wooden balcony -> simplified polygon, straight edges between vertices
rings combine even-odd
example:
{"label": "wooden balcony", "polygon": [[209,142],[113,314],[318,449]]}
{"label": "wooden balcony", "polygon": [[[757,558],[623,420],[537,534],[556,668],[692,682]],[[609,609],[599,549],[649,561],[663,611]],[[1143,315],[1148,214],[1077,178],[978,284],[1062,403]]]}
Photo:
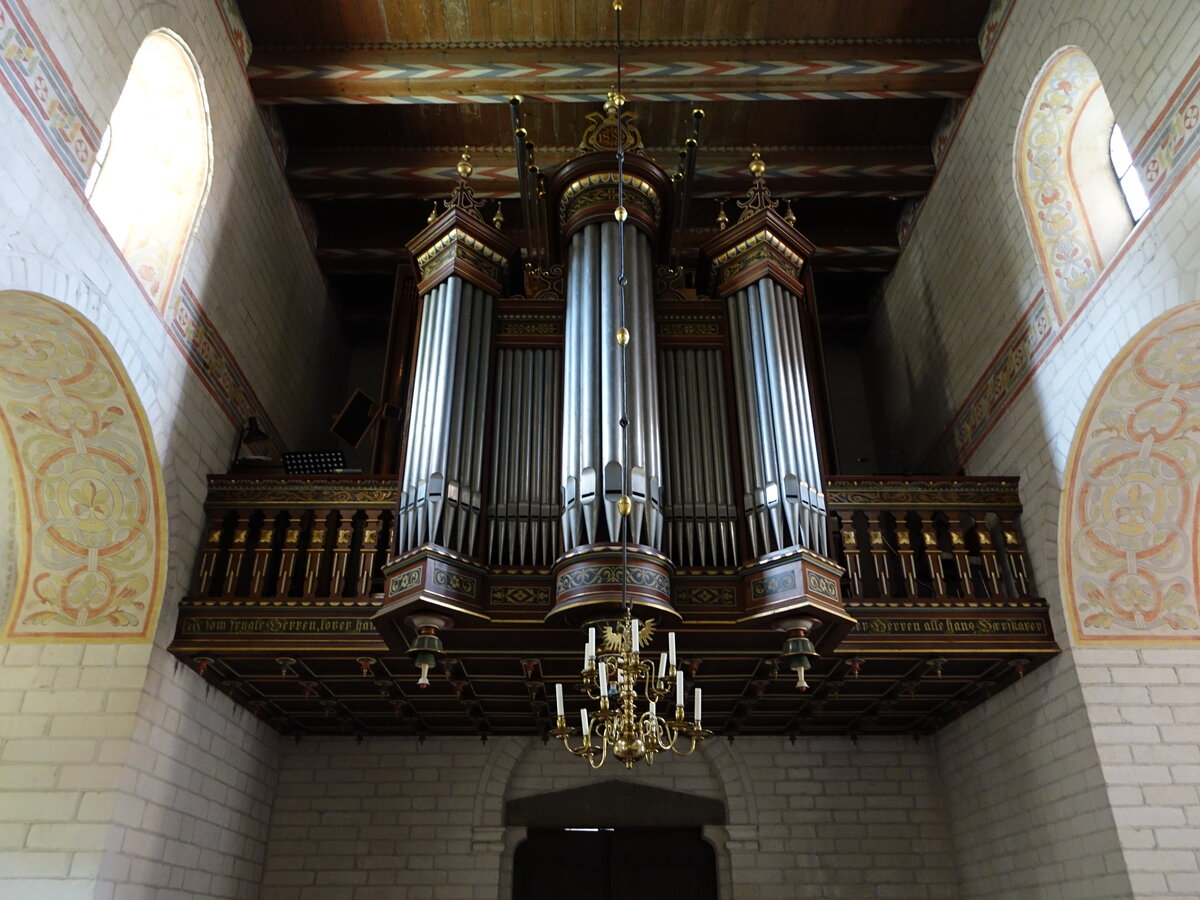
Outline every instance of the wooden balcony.
{"label": "wooden balcony", "polygon": [[[383,568],[390,560],[396,488],[392,478],[350,475],[274,477],[211,476],[207,504],[208,525],[189,596],[183,600],[172,652],[284,733],[527,734],[546,729],[545,684],[577,681],[579,632],[542,623],[555,589],[549,570],[480,568],[480,617],[447,630],[445,677],[418,693],[413,668],[394,636],[385,642],[374,618],[384,604]],[[705,719],[725,734],[846,733],[924,733],[934,730],[1057,653],[1045,601],[1033,595],[1019,525],[1020,506],[1013,478],[830,478],[826,491],[833,558],[843,569],[841,600],[856,623],[838,641],[815,633],[820,656],[808,674],[812,689],[801,695],[776,663],[784,635],[746,614],[744,575],[754,567],[680,575],[675,601],[684,618],[677,637],[696,665],[693,677],[712,706]]]}

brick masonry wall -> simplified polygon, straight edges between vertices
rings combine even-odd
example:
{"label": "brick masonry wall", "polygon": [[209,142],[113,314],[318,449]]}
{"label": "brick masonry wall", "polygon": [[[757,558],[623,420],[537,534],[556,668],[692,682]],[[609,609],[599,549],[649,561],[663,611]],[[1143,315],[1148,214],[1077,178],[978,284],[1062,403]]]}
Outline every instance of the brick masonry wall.
{"label": "brick masonry wall", "polygon": [[[0,94],[0,131],[5,137],[0,195],[0,287],[41,293],[82,310],[113,344],[146,409],[164,473],[170,532],[169,578],[156,641],[153,645],[0,645],[0,896],[7,898],[256,897],[277,767],[279,737],[177,664],[163,649],[174,631],[175,605],[187,588],[203,523],[204,473],[225,471],[234,442],[234,424],[193,369],[37,131],[5,94]],[[319,441],[334,403],[325,369],[341,350],[317,268],[215,2],[165,3],[28,4],[29,11],[88,114],[102,131],[142,38],[155,27],[168,27],[189,44],[204,78],[211,116],[214,161],[212,185],[182,273],[265,409],[283,446],[305,446]]]}
{"label": "brick masonry wall", "polygon": [[[959,461],[971,475],[1020,475],[1025,533],[1038,592],[1049,599],[1063,656],[939,733],[937,742],[965,897],[1194,897],[1200,895],[1200,850],[1198,664],[1195,650],[1074,647],[1058,586],[1058,519],[1064,470],[1077,422],[1107,363],[1145,324],[1175,305],[1200,301],[1200,225],[1193,211],[1200,200],[1200,179],[1184,160],[1171,187],[1155,195],[1151,212],[1133,231],[1078,318],[1064,329],[1048,353],[998,389],[1003,401],[987,432]],[[918,467],[925,461],[955,464],[929,455],[928,439],[948,427],[1043,284],[1011,181],[1013,144],[1024,99],[1043,62],[1062,45],[1080,45],[1097,65],[1118,122],[1136,149],[1200,53],[1192,7],[1187,3],[1017,2],[892,280],[872,337],[881,387],[881,446],[901,448],[892,467]],[[1011,389],[1031,367],[1030,381],[1019,393]]]}
{"label": "brick masonry wall", "polygon": [[307,740],[285,750],[271,827],[262,900],[480,900],[510,896],[513,853],[526,830],[504,824],[504,804],[510,800],[618,780],[720,800],[727,809],[727,824],[704,829],[717,854],[722,898],[869,897],[948,898],[958,897],[954,859],[931,746],[902,739],[863,740],[857,748],[847,739],[740,739],[734,744],[714,740],[692,758],[659,760],[654,766],[593,772],[554,743],[544,747],[538,739],[430,739],[420,746],[415,739],[346,739]]}

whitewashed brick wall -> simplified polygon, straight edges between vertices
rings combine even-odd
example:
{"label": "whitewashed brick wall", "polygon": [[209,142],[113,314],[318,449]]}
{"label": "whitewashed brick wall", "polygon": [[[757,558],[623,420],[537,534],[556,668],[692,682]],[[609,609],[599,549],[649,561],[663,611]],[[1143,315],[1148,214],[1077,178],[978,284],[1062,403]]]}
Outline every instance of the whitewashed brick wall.
{"label": "whitewashed brick wall", "polygon": [[[1063,656],[942,731],[937,740],[965,897],[1200,897],[1199,725],[1195,685],[1200,676],[1197,650],[1073,649],[1058,587],[1058,518],[1063,471],[1080,412],[1108,362],[1149,321],[1177,304],[1200,301],[1200,182],[1194,169],[1133,233],[1079,321],[1073,324],[967,464],[968,475],[1020,475],[1024,529],[1038,591],[1049,600]],[[1044,61],[1063,44],[1082,46],[1097,65],[1118,122],[1135,147],[1200,54],[1192,3],[1042,2],[1018,0],[892,281],[872,338],[879,365],[882,446],[902,449],[892,467],[919,466],[930,436],[941,433],[1040,287],[1041,279],[1012,184],[1012,149],[1024,97]]]}
{"label": "whitewashed brick wall", "polygon": [[493,739],[485,746],[474,739],[390,739],[308,739],[285,749],[269,841],[262,900],[453,900],[509,897],[513,852],[525,829],[504,826],[504,802],[618,779],[719,800],[727,805],[727,825],[705,830],[716,849],[722,898],[863,897],[950,898],[958,896],[954,858],[931,745],[903,739],[862,740],[857,748],[847,739],[740,739],[732,745],[716,739],[691,759],[660,759],[654,766],[593,772],[554,743],[544,747],[539,739]]}
{"label": "whitewashed brick wall", "polygon": [[[274,794],[279,737],[182,668],[163,649],[174,632],[177,602],[187,588],[200,536],[206,472],[226,469],[235,428],[191,369],[77,192],[7,95],[0,94],[3,178],[0,182],[0,288],[42,293],[81,310],[110,340],[145,406],[164,472],[170,531],[168,591],[154,646],[0,646],[0,896],[8,900],[30,898],[257,897],[270,803]],[[325,368],[342,347],[310,247],[296,216],[215,2],[29,4],[29,9],[91,116],[103,130],[142,38],[156,27],[169,27],[190,45],[205,79],[213,129],[213,181],[183,273],[264,404],[284,446],[303,446],[322,433],[334,402]]]}

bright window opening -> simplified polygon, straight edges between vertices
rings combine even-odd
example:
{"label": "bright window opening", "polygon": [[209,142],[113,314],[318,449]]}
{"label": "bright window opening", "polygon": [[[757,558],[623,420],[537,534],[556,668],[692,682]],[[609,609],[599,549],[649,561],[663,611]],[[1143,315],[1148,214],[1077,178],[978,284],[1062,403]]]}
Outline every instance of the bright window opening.
{"label": "bright window opening", "polygon": [[1134,222],[1140,220],[1149,208],[1149,200],[1131,156],[1130,152],[1119,125],[1114,125],[1110,133],[1110,143],[1109,150],[1111,162],[1127,206]]}
{"label": "bright window opening", "polygon": [[212,165],[208,113],[200,74],[187,48],[170,32],[155,31],[146,38],[134,58],[128,79],[115,107],[87,189],[90,203],[156,307],[163,309],[177,281],[184,254],[207,190]]}

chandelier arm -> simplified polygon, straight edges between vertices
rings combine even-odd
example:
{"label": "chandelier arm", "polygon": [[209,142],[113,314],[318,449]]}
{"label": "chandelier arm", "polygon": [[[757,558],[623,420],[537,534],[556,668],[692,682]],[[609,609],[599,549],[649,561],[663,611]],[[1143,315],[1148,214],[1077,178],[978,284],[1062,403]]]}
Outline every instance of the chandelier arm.
{"label": "chandelier arm", "polygon": [[690,737],[690,746],[685,750],[681,750],[673,743],[670,749],[673,754],[678,757],[687,757],[693,754],[697,748],[698,742],[696,735],[692,734]]}

